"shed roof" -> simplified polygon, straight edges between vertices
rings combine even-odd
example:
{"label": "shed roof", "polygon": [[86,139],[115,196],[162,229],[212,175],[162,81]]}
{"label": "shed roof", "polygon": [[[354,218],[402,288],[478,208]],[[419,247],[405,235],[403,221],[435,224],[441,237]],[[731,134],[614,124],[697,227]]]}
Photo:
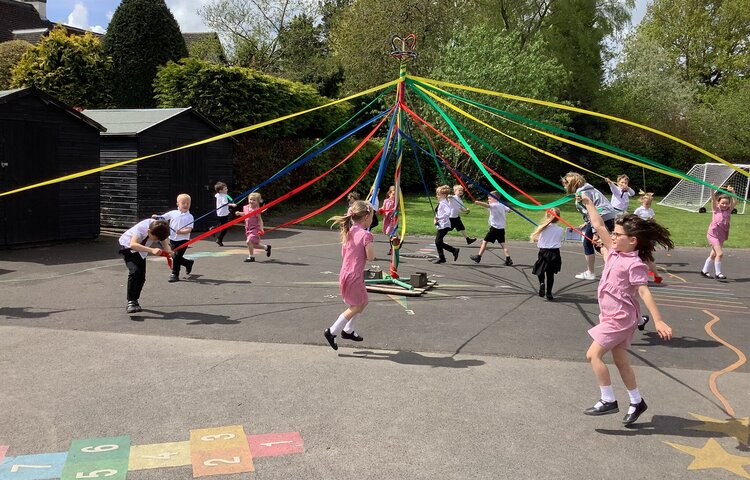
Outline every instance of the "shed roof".
{"label": "shed roof", "polygon": [[52,96],[32,86],[30,87],[7,90],[0,90],[0,105],[11,102],[16,99],[31,95],[35,96],[47,104],[50,104],[62,110],[102,132],[107,129],[98,122],[86,115],[78,111]]}
{"label": "shed roof", "polygon": [[84,110],[85,114],[106,127],[107,131],[102,135],[137,135],[178,115],[188,112],[196,117],[218,133],[224,133],[220,128],[191,107],[185,108],[130,109],[90,109]]}

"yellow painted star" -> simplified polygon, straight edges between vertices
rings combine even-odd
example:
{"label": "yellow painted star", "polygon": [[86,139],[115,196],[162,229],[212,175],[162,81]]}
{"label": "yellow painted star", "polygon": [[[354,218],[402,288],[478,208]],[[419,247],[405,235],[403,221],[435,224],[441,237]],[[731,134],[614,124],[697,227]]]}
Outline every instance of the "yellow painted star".
{"label": "yellow painted star", "polygon": [[691,455],[695,458],[688,467],[688,470],[710,469],[719,468],[724,469],[737,475],[743,478],[750,479],[750,475],[743,465],[750,465],[750,457],[744,457],[728,454],[715,439],[712,438],[707,440],[706,444],[701,448],[696,448],[669,442],[663,442],[677,449]]}
{"label": "yellow painted star", "polygon": [[713,432],[719,432],[731,437],[736,438],[741,445],[750,446],[750,417],[738,418],[727,420],[721,420],[690,413],[694,417],[699,420],[705,422],[701,425],[686,428],[693,430]]}

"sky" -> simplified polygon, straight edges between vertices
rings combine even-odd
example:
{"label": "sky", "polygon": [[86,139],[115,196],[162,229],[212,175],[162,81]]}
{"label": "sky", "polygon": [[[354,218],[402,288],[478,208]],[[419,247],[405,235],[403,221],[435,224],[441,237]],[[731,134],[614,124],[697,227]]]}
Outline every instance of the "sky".
{"label": "sky", "polygon": [[[87,29],[101,33],[105,31],[114,11],[119,4],[121,0],[47,0],[47,16],[51,21],[64,23],[76,27]],[[211,0],[165,0],[175,17],[183,33],[207,31],[208,28],[196,12],[200,7],[211,2]],[[644,16],[648,0],[636,0],[636,7],[633,14],[633,24],[637,25]]]}

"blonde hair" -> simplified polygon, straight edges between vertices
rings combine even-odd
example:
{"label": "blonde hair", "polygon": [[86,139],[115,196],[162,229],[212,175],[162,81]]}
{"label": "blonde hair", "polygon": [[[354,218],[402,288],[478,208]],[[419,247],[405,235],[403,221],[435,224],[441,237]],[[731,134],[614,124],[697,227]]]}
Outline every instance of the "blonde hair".
{"label": "blonde hair", "polygon": [[586,182],[585,177],[580,174],[576,172],[568,172],[562,179],[562,185],[564,186],[567,193],[575,193],[577,189],[583,186]]}
{"label": "blonde hair", "polygon": [[387,195],[390,195],[390,192],[395,192],[396,190],[396,189],[395,185],[391,185],[393,186],[390,186],[388,190]]}
{"label": "blonde hair", "polygon": [[546,212],[544,217],[539,225],[530,236],[530,240],[533,242],[537,241],[542,232],[551,224],[559,222],[560,210],[557,208],[549,208]]}
{"label": "blonde hair", "polygon": [[462,185],[458,184],[457,184],[453,186],[453,191],[459,190],[464,191],[464,187]]}
{"label": "blonde hair", "polygon": [[360,200],[356,200],[351,204],[348,215],[330,217],[328,220],[333,222],[331,228],[336,225],[340,225],[340,235],[341,243],[344,244],[348,241],[348,236],[352,223],[358,223],[372,212],[372,205],[367,202]]}
{"label": "blonde hair", "polygon": [[250,201],[254,201],[260,205],[263,200],[261,194],[258,192],[252,192],[248,197],[248,202]]}
{"label": "blonde hair", "polygon": [[191,201],[191,198],[189,194],[188,194],[183,193],[178,195],[176,200],[179,202],[181,199],[185,199],[189,201]]}
{"label": "blonde hair", "polygon": [[441,194],[446,196],[450,194],[451,192],[451,188],[447,185],[443,185],[436,188],[436,195],[441,195]]}

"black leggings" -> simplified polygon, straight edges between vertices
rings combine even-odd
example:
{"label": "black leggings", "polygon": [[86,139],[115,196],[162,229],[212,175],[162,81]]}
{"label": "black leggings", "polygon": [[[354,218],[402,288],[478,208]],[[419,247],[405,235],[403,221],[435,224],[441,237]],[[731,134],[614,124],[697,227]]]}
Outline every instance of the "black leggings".
{"label": "black leggings", "polygon": [[[228,223],[231,219],[230,215],[226,215],[228,216],[217,216],[217,217],[219,221],[219,226]],[[222,230],[216,234],[216,239],[219,241],[223,241],[224,238],[228,229],[223,229],[225,230]]]}
{"label": "black leggings", "polygon": [[[537,276],[540,284],[545,284],[546,290],[546,295],[551,295],[554,282],[554,273],[548,271]],[[546,276],[546,283],[545,280],[545,274]]]}
{"label": "black leggings", "polygon": [[445,243],[443,238],[450,232],[451,228],[448,227],[443,229],[439,229],[436,234],[435,243],[440,260],[441,259],[445,260],[444,249],[455,255],[457,249],[454,247]]}
{"label": "black leggings", "polygon": [[[178,247],[188,242],[188,240],[184,240],[176,241],[170,240],[170,246],[174,252],[173,261],[173,266],[172,271],[173,275],[179,275],[181,265],[186,267],[191,265],[192,261],[184,258],[184,256],[187,250],[186,248],[177,250]],[[223,233],[224,231],[220,232]]]}

